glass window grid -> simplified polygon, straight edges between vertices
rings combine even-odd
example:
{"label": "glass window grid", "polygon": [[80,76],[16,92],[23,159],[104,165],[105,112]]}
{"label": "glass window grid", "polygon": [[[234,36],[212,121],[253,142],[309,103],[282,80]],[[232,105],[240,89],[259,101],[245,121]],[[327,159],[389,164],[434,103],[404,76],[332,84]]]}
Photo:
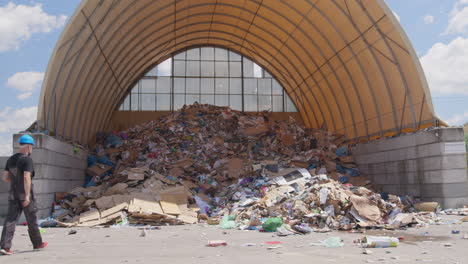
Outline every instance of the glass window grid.
{"label": "glass window grid", "polygon": [[[171,60],[172,66],[172,76],[168,77],[159,76],[152,70],[144,77],[139,81],[121,105],[120,110],[135,111],[170,111],[177,110],[185,104],[190,104],[196,102],[204,103],[210,101],[216,105],[229,106],[236,110],[257,112],[266,110],[276,112],[297,112],[295,105],[279,84],[266,70],[262,68],[262,77],[255,77],[254,73],[246,75],[245,69],[246,63],[252,63],[252,67],[248,66],[253,69],[253,62],[239,54],[231,51],[220,48],[203,47],[193,49],[176,54]],[[226,62],[227,66],[227,76],[217,76],[216,71],[217,67],[214,68],[214,76],[203,76],[201,66],[202,62],[210,62],[216,65],[216,62]],[[158,78],[170,78],[170,92],[163,93],[158,90]],[[142,83],[151,79],[155,80],[154,82],[156,93],[144,93]],[[170,106],[163,109],[158,108],[158,95],[170,96]],[[218,79],[227,79],[227,93],[218,93],[216,83]],[[213,79],[214,93],[209,93],[203,92],[202,80],[205,81]],[[241,93],[231,93],[231,84],[233,79],[241,79]],[[198,80],[198,93],[187,92],[188,81],[193,82],[194,78]],[[174,88],[174,79],[185,79],[183,92],[176,92]],[[255,82],[256,86],[256,91],[245,93],[245,81]],[[149,107],[147,105],[143,106],[144,96],[150,96],[154,94],[154,104]],[[231,66],[236,63],[240,63],[241,67],[240,74],[237,69],[235,76],[232,76]],[[198,69],[192,72],[189,77],[187,74],[189,62],[193,65],[197,65]],[[182,70],[175,74],[174,65],[178,63],[180,65],[184,65]],[[263,101],[270,102],[262,107]],[[240,98],[242,102],[233,100]],[[253,103],[249,107],[247,101]],[[214,100],[205,100],[210,97]],[[219,104],[223,101],[228,104]],[[280,86],[281,88],[281,94],[279,91]],[[281,105],[277,104],[282,101]]]}

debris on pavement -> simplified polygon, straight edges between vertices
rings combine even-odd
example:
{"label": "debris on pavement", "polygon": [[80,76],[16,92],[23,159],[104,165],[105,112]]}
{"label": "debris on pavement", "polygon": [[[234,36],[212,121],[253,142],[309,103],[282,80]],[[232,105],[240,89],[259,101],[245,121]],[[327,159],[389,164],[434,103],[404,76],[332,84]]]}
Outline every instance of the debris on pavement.
{"label": "debris on pavement", "polygon": [[53,216],[61,227],[74,227],[146,225],[154,226],[205,223],[227,229],[257,230],[287,235],[361,228],[398,228],[440,223],[433,204],[419,203],[420,212],[415,211],[413,205],[417,203],[410,196],[380,195],[378,187],[360,173],[350,151],[345,137],[318,129],[309,129],[299,124],[292,118],[286,121],[274,121],[268,112],[253,114],[236,111],[226,107],[194,104],[164,117],[120,132],[96,134],[96,142],[88,158],[87,182],[84,187],[76,188],[66,193],[57,193],[55,210]]}
{"label": "debris on pavement", "polygon": [[367,236],[363,238],[357,241],[357,242],[361,244],[362,247],[367,248],[381,248],[398,247],[399,243],[399,239],[394,237],[378,236]]}
{"label": "debris on pavement", "polygon": [[212,240],[214,241],[209,241],[207,245],[208,247],[212,247],[227,246],[227,242],[223,240]]}

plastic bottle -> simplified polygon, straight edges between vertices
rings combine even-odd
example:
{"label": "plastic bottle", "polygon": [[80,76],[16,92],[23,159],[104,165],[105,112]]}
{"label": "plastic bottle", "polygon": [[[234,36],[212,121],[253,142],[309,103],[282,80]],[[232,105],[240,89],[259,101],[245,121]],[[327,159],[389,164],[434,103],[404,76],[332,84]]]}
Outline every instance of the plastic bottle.
{"label": "plastic bottle", "polygon": [[363,245],[368,248],[380,248],[397,247],[399,244],[399,239],[397,238],[392,237],[376,236],[366,236],[362,241]]}

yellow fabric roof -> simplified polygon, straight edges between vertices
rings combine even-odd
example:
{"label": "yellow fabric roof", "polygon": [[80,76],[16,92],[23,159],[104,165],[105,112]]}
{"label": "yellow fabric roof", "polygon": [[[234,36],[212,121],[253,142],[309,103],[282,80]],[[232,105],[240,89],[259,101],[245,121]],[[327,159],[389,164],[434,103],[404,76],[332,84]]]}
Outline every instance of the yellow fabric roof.
{"label": "yellow fabric roof", "polygon": [[205,45],[225,47],[249,57],[276,77],[294,101],[307,127],[324,127],[332,131],[344,134],[351,139],[370,139],[404,131],[414,131],[437,123],[427,83],[418,59],[410,42],[392,12],[383,0],[140,0],[83,0],[63,32],[52,55],[42,88],[38,116],[39,125],[58,137],[85,144],[98,132],[107,129],[112,116],[131,88],[148,70],[180,50]]}

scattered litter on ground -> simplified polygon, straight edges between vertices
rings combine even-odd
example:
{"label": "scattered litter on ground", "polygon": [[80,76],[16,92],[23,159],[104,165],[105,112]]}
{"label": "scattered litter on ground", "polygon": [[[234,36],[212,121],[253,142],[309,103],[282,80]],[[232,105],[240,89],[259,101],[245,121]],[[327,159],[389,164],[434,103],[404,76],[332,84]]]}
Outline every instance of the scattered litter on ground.
{"label": "scattered litter on ground", "polygon": [[[393,229],[442,223],[437,214],[440,210],[438,203],[418,203],[408,196],[398,196],[380,193],[379,188],[359,172],[345,137],[318,129],[307,129],[292,119],[279,121],[273,120],[268,112],[253,114],[236,111],[226,107],[194,104],[164,117],[123,131],[111,133],[99,133],[88,157],[87,181],[85,187],[74,189],[66,193],[57,193],[53,216],[59,227],[79,227],[108,226],[117,227],[149,225],[155,226],[203,223],[210,225],[218,225],[223,229],[235,229],[274,232],[281,236],[297,235],[363,228]],[[466,210],[443,210],[443,214],[464,214]]]}
{"label": "scattered litter on ground", "polygon": [[227,246],[227,242],[223,240],[212,240],[214,241],[209,241],[207,245],[209,247],[214,247]]}

